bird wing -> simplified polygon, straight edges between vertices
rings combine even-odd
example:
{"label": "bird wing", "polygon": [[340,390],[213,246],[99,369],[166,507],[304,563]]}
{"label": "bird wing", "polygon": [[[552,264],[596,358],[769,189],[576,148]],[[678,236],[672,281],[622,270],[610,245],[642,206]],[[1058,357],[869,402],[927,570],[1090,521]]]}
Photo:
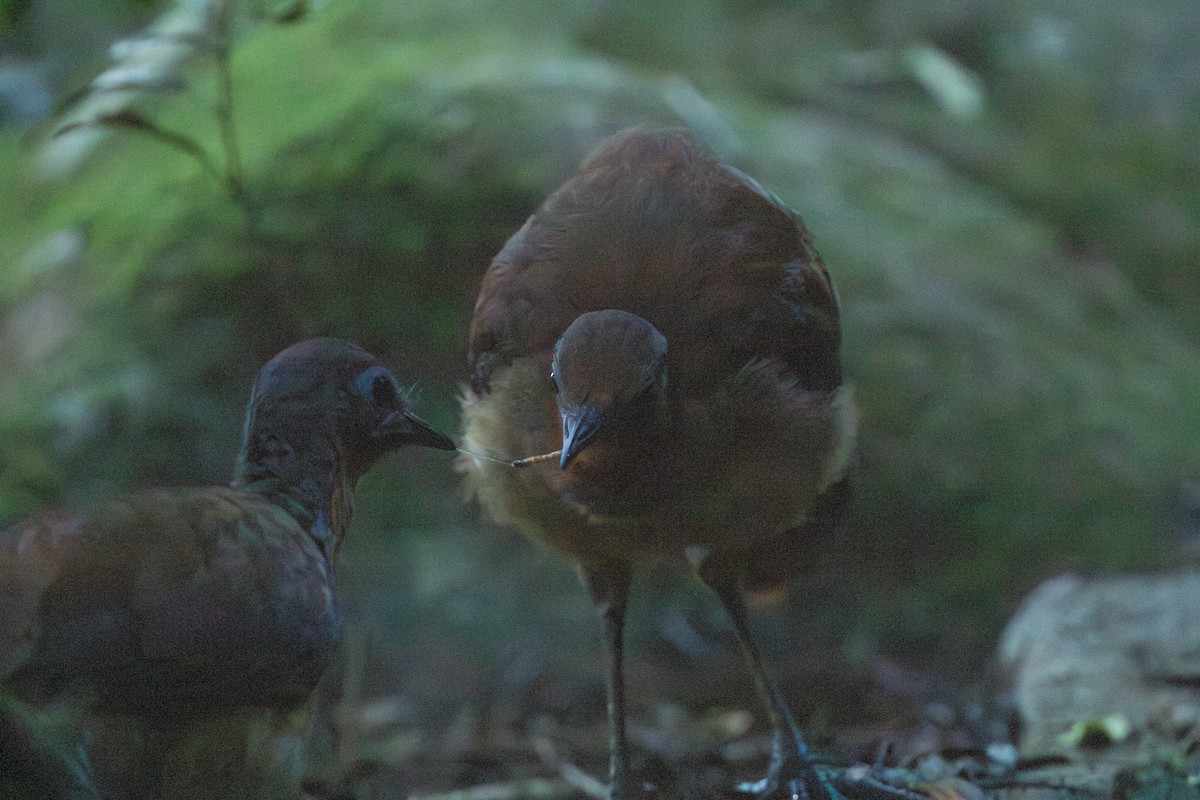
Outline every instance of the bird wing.
{"label": "bird wing", "polygon": [[256,495],[223,488],[149,493],[104,505],[74,531],[60,532],[42,522],[42,540],[70,543],[56,551],[51,580],[11,590],[24,601],[26,658],[8,680],[20,692],[37,696],[51,694],[78,683],[93,691],[107,708],[136,710],[169,704],[176,706],[288,705],[301,699],[312,689],[338,637],[340,623],[327,561],[308,533],[285,510]]}
{"label": "bird wing", "polygon": [[513,236],[493,261],[485,275],[469,329],[469,365],[472,375],[472,386],[477,395],[489,392],[491,374],[497,368],[529,354],[549,350],[576,314],[566,296],[552,291],[558,273],[556,261],[548,258],[538,241],[542,239],[541,218],[536,214]]}
{"label": "bird wing", "polygon": [[747,174],[713,160],[684,132],[632,131],[610,140],[542,204],[495,258],[484,279],[470,329],[470,364],[476,393],[486,393],[493,369],[531,353],[548,352],[571,321],[585,311],[616,308],[646,317],[668,337],[676,376],[712,383],[714,374],[729,374],[753,359],[779,358],[807,389],[830,390],[840,384],[838,298],[831,278],[799,216]]}
{"label": "bird wing", "polygon": [[674,280],[679,257],[670,249],[679,239],[671,234],[686,222],[687,208],[678,207],[679,194],[663,191],[662,173],[672,162],[698,154],[686,134],[655,134],[633,131],[606,141],[567,181],[554,191],[497,254],[482,283],[469,334],[469,356],[476,393],[486,393],[492,371],[523,356],[541,352],[548,354],[567,326],[583,312],[614,308],[638,314],[658,324],[656,310],[671,307],[670,298],[677,287]]}
{"label": "bird wing", "polygon": [[836,287],[800,216],[746,173],[727,165],[720,165],[711,187],[717,210],[712,219],[723,254],[717,262],[713,281],[731,295],[731,329],[740,335],[748,358],[772,358],[780,360],[807,390],[830,391],[840,385],[840,308]]}

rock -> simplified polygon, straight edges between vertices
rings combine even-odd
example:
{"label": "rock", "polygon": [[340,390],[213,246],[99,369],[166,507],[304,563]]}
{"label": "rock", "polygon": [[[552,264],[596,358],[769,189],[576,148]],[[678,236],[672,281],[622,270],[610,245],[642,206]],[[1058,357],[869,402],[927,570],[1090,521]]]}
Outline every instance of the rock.
{"label": "rock", "polygon": [[1077,748],[1112,746],[1127,738],[1116,734],[1127,724],[1129,744],[1145,748],[1194,734],[1200,693],[1200,573],[1188,572],[1179,574],[1085,578],[1068,574],[1046,581],[1031,594],[1008,625],[1001,639],[999,659],[1011,676],[1014,698],[1022,729],[1020,747],[1024,756],[1067,752]]}

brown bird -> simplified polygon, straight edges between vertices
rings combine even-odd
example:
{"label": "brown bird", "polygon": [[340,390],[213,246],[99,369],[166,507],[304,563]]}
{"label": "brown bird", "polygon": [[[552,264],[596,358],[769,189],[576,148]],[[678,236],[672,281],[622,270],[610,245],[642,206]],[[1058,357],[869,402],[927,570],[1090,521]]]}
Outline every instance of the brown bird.
{"label": "brown bird", "polygon": [[[0,535],[0,691],[10,697],[0,704],[0,792],[53,787],[60,797],[96,797],[86,761],[52,757],[55,748],[20,730],[21,716],[63,696],[99,717],[120,717],[145,731],[145,751],[124,758],[149,762],[149,775],[120,787],[119,796],[257,798],[297,795],[299,778],[298,748],[303,738],[304,707],[338,643],[342,622],[332,563],[350,525],[354,484],[382,455],[409,444],[452,450],[455,445],[415,416],[395,377],[361,348],[337,339],[313,339],[286,348],[263,367],[255,384],[245,421],[244,440],[231,486],[145,492],[107,503],[86,516],[49,515]],[[162,743],[163,758],[157,762],[152,742]]]}
{"label": "brown bird", "polygon": [[629,774],[622,671],[622,631],[632,570],[638,563],[685,554],[731,616],[773,729],[773,754],[766,778],[743,789],[767,798],[829,798],[833,789],[817,771],[786,702],[750,635],[742,592],[772,587],[786,580],[811,538],[830,531],[848,501],[846,471],[855,436],[855,411],[840,368],[838,299],[833,283],[800,218],[752,178],[709,157],[687,133],[630,131],[610,138],[540,207],[497,255],[483,281],[469,334],[473,386],[464,399],[466,448],[509,457],[562,449],[555,463],[537,463],[518,469],[467,455],[460,463],[470,488],[497,521],[515,524],[578,562],[584,582],[600,612],[610,656],[611,794],[619,800],[642,796],[645,788]]}

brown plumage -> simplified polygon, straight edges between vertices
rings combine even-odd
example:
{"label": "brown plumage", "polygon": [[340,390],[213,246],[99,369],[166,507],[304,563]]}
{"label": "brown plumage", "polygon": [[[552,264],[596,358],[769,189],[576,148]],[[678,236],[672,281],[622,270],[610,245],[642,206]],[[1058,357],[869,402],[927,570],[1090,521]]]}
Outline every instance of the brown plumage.
{"label": "brown plumage", "polygon": [[464,397],[466,447],[508,459],[563,448],[560,460],[517,469],[465,456],[460,462],[470,487],[495,519],[515,524],[576,560],[603,618],[612,656],[613,796],[628,798],[641,790],[626,768],[621,669],[621,631],[631,568],[646,560],[687,555],[730,612],[771,716],[776,745],[770,773],[755,789],[767,797],[826,796],[828,784],[815,772],[795,724],[747,633],[741,590],[769,588],[789,577],[808,537],[826,534],[840,519],[848,497],[845,475],[854,439],[854,408],[840,371],[838,303],[834,285],[799,216],[747,175],[714,161],[687,134],[632,131],[611,138],[541,206],[498,254],[484,278],[469,334],[473,389]]}
{"label": "brown plumage", "polygon": [[[112,791],[119,797],[264,798],[297,796],[306,703],[338,642],[342,624],[332,560],[349,527],[354,484],[383,454],[409,444],[453,450],[453,444],[417,418],[392,374],[359,347],[336,339],[314,339],[292,346],[273,358],[259,374],[247,413],[243,447],[231,486],[149,491],[106,503],[86,515],[51,514],[0,534],[0,692],[10,697],[0,705],[0,749],[10,740],[31,768],[22,775],[11,751],[0,756],[0,795],[14,787],[72,786],[51,796],[94,797],[85,761],[58,744],[38,750],[32,737],[11,730],[26,715],[15,703],[36,707],[60,698],[90,716],[118,718],[139,749],[122,757],[145,770],[114,770]],[[56,748],[66,756],[56,761],[45,754]]]}

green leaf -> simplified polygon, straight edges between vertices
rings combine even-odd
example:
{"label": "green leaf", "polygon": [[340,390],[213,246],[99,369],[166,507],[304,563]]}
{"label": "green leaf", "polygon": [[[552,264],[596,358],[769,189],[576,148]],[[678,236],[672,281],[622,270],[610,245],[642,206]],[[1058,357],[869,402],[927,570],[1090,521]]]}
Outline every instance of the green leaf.
{"label": "green leaf", "polygon": [[146,135],[193,157],[203,169],[219,181],[221,177],[205,149],[193,139],[185,135],[165,129],[133,109],[126,109],[120,111],[68,123],[57,129],[53,135],[55,139],[71,132],[88,128],[112,128]]}

